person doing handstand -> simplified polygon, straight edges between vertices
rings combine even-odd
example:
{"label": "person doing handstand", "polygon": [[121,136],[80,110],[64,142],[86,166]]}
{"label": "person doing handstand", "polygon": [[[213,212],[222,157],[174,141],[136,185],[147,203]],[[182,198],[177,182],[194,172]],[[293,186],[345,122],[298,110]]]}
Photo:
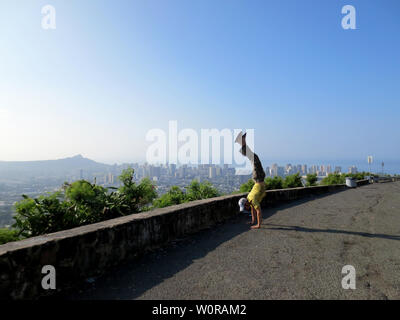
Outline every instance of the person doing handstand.
{"label": "person doing handstand", "polygon": [[257,216],[257,224],[251,227],[251,229],[259,229],[262,223],[261,200],[265,197],[266,193],[266,188],[264,180],[265,178],[265,174],[258,156],[250,149],[246,143],[246,133],[243,135],[241,131],[234,142],[241,144],[240,152],[250,160],[253,166],[252,177],[255,183],[247,198],[243,198],[239,200],[240,211],[247,211],[251,210],[252,219],[251,224],[255,224],[255,216]]}

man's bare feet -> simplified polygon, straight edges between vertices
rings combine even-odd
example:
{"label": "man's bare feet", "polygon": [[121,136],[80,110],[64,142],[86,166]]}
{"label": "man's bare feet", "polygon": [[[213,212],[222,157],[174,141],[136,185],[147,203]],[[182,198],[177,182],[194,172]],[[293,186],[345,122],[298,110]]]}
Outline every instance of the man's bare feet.
{"label": "man's bare feet", "polygon": [[251,226],[251,229],[259,229],[260,227],[260,225],[258,224],[254,226]]}
{"label": "man's bare feet", "polygon": [[242,142],[243,132],[241,131],[238,135],[235,140],[236,143],[241,144]]}
{"label": "man's bare feet", "polygon": [[247,132],[243,134],[242,130],[238,135],[235,140],[235,142],[243,146],[244,145],[246,144],[246,138]]}

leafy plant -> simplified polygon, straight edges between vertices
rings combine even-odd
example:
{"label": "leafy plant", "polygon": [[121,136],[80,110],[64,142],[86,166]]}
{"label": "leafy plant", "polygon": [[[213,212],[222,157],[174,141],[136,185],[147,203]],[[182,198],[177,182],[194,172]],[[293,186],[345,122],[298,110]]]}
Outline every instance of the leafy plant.
{"label": "leafy plant", "polygon": [[61,200],[62,196],[61,192],[57,192],[45,196],[43,195],[33,199],[25,195],[22,196],[24,199],[16,203],[16,207],[17,215],[14,217],[15,221],[14,227],[18,229],[20,234],[27,236],[34,236],[61,230],[64,228],[68,228],[69,225],[73,226],[76,219],[74,216],[66,216],[65,214],[68,210],[68,203]]}
{"label": "leafy plant", "polygon": [[120,202],[124,210],[120,214],[124,215],[132,213],[136,213],[140,211],[147,205],[151,204],[154,199],[157,198],[157,193],[154,186],[148,178],[145,178],[141,180],[140,184],[137,185],[133,180],[134,174],[134,169],[129,168],[124,170],[118,179],[122,182],[122,186],[119,188],[117,193],[112,195],[118,198],[118,202]]}
{"label": "leafy plant", "polygon": [[169,191],[153,201],[153,206],[157,208],[163,208],[169,206],[183,203],[187,201],[185,193],[177,186],[172,186],[169,190]]}
{"label": "leafy plant", "polygon": [[240,192],[244,193],[246,192],[250,192],[253,187],[255,183],[253,179],[249,179],[248,181],[240,186]]}
{"label": "leafy plant", "polygon": [[327,185],[344,184],[345,182],[345,178],[346,178],[345,174],[334,173],[330,173],[327,177],[323,178],[321,182],[321,185]]}
{"label": "leafy plant", "polygon": [[306,185],[307,187],[312,186],[316,186],[317,184],[316,185],[317,179],[317,174],[315,173],[313,174],[307,174],[306,179]]}
{"label": "leafy plant", "polygon": [[354,178],[357,180],[363,180],[365,176],[369,176],[372,175],[368,172],[361,172],[352,174],[350,173],[344,174],[345,177],[349,177]]}
{"label": "leafy plant", "polygon": [[70,184],[65,183],[62,190],[35,198],[31,198],[25,195],[21,201],[16,203],[16,208],[17,214],[14,218],[16,222],[13,227],[17,228],[19,234],[26,236],[35,236],[54,232],[101,221],[125,215],[136,213],[146,209],[146,205],[149,205],[157,195],[155,188],[151,183],[149,179],[144,179],[137,185],[133,180],[134,170],[129,168],[123,171],[119,178],[123,184],[119,189],[102,187],[84,180],[76,181]]}
{"label": "leafy plant", "polygon": [[1,228],[0,231],[0,245],[8,242],[17,241],[21,239],[21,237],[18,232],[19,231],[6,228]]}
{"label": "leafy plant", "polygon": [[193,180],[187,189],[186,194],[186,199],[189,201],[205,199],[210,198],[217,197],[221,194],[219,192],[210,182],[206,181],[200,184],[197,180]]}
{"label": "leafy plant", "polygon": [[290,188],[303,187],[303,185],[299,173],[297,173],[295,174],[286,176],[286,177],[283,182],[282,186],[284,187],[282,188]]}
{"label": "leafy plant", "polygon": [[266,190],[269,190],[282,189],[283,187],[284,180],[279,176],[276,176],[272,178],[270,177],[265,178]]}
{"label": "leafy plant", "polygon": [[153,201],[153,206],[156,208],[161,208],[169,206],[183,203],[191,201],[204,199],[216,197],[220,195],[219,191],[208,181],[201,183],[200,184],[197,180],[193,180],[190,185],[186,188],[186,192],[182,191],[178,186],[172,186],[169,191]]}

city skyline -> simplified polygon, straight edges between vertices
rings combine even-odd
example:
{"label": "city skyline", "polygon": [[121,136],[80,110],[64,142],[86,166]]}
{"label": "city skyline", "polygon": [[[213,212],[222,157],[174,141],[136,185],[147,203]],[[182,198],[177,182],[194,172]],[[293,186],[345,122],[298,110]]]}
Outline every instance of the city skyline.
{"label": "city skyline", "polygon": [[[380,173],[382,172],[382,161],[384,164],[384,169],[386,169],[386,173],[393,174],[400,174],[400,161],[384,161],[381,159],[376,159],[372,156],[372,164],[368,164],[368,156],[363,159],[353,160],[349,159],[327,160],[322,159],[316,160],[315,159],[309,160],[280,160],[274,159],[270,160],[261,158],[261,161],[264,167],[269,167],[275,163],[280,166],[284,166],[288,164],[299,165],[305,165],[309,167],[316,166],[330,167],[333,168],[338,166],[347,170],[349,167],[354,166],[359,168],[363,171],[370,171]],[[144,165],[163,166],[171,164],[167,161],[162,164],[152,164],[145,161],[134,161],[104,162],[97,159],[90,159],[102,164],[122,166],[129,164]],[[243,165],[231,164],[226,164],[223,162],[216,164],[208,163],[204,164],[198,163],[189,164],[181,163],[174,163],[176,167],[186,166],[189,167],[217,165],[222,166],[228,165],[231,168],[243,168]],[[46,159],[27,161],[5,161],[0,159],[0,163],[16,163],[49,161],[53,161],[77,158],[89,159],[81,154],[70,157],[58,159]]]}

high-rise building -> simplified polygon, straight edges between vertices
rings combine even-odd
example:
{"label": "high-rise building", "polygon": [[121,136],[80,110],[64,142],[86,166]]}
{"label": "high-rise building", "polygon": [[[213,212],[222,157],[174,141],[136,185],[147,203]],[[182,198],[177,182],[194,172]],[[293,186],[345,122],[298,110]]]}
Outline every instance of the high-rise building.
{"label": "high-rise building", "polygon": [[211,179],[215,178],[216,174],[216,167],[212,166],[210,166],[209,169],[209,178]]}
{"label": "high-rise building", "polygon": [[312,174],[316,174],[318,171],[318,167],[316,165],[312,165],[310,171]]}
{"label": "high-rise building", "polygon": [[278,175],[278,164],[275,163],[271,165],[270,174],[270,176],[274,177]]}
{"label": "high-rise building", "polygon": [[149,174],[150,178],[154,178],[155,177],[159,178],[160,176],[161,171],[161,167],[157,166],[150,165],[149,168]]}
{"label": "high-rise building", "polygon": [[331,173],[332,172],[331,165],[327,165],[326,169],[326,173],[327,175]]}
{"label": "high-rise building", "polygon": [[113,177],[112,173],[108,173],[108,181],[106,181],[110,184],[114,183],[113,182]]}
{"label": "high-rise building", "polygon": [[357,167],[353,165],[354,166],[349,167],[348,173],[349,172],[350,174],[354,174],[357,173]]}
{"label": "high-rise building", "polygon": [[181,166],[180,168],[179,166],[178,173],[178,177],[180,178],[184,178],[186,175],[186,166]]}
{"label": "high-rise building", "polygon": [[169,164],[169,173],[171,176],[175,176],[176,168],[176,164]]}
{"label": "high-rise building", "polygon": [[286,174],[291,174],[293,173],[293,169],[291,164],[286,164],[285,169],[284,169]]}

